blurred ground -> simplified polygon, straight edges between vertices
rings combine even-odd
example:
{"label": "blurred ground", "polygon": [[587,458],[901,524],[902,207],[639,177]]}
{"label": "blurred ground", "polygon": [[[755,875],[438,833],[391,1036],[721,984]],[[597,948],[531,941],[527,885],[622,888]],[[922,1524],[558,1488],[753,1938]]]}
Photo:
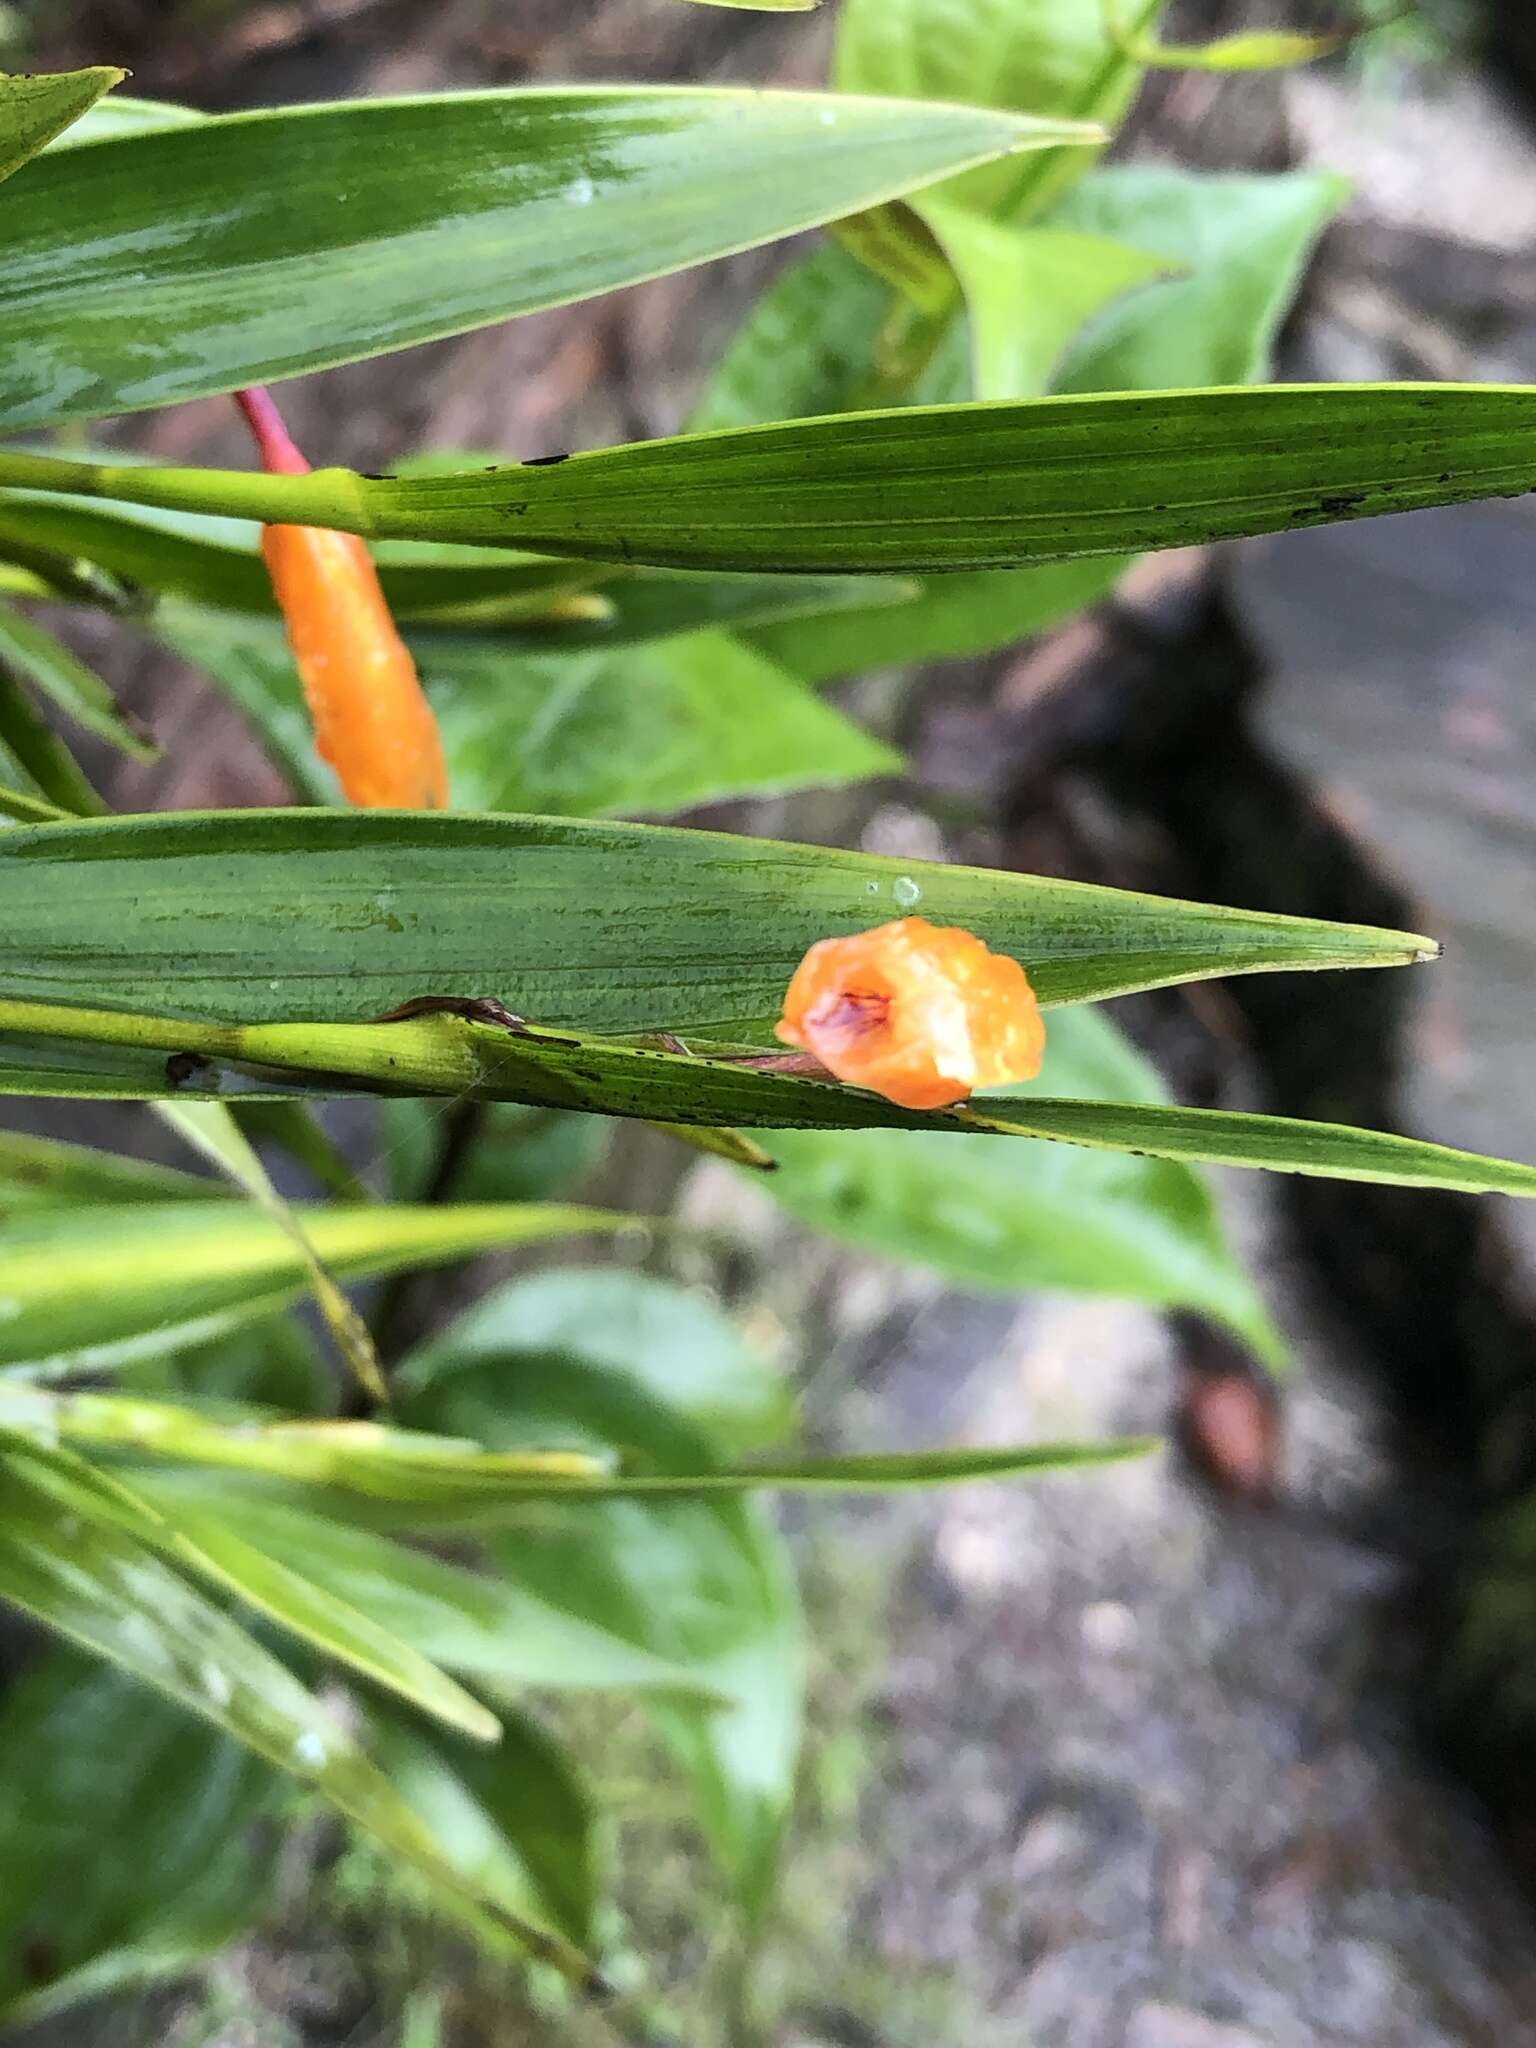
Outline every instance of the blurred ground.
{"label": "blurred ground", "polygon": [[[805,1515],[796,1524],[817,1641],[817,1723],[796,1850],[761,1974],[761,2038],[781,2048],[1485,2048],[1536,2045],[1532,1923],[1480,1804],[1426,1756],[1418,1707],[1439,1675],[1424,1588],[1453,1582],[1490,1437],[1475,1374],[1529,1382],[1532,1344],[1518,1294],[1530,1249],[1452,1204],[1421,1242],[1401,1204],[1316,1207],[1251,1182],[1226,1193],[1297,1356],[1275,1505],[1225,1500],[1171,1454],[1140,1468]],[[1536,944],[1528,551],[1532,514],[1518,504],[1292,537],[1188,570],[1196,596],[1147,613],[1165,636],[1149,674],[1201,676],[1242,705],[1229,726],[1195,695],[1134,752],[1145,645],[1127,667],[1111,626],[1056,650],[941,672],[906,737],[946,800],[950,851],[1235,899],[1354,916],[1403,900],[1452,943],[1421,1012],[1364,1017],[1347,1059],[1335,1018],[1320,1027],[1337,1114],[1376,1113],[1458,1141],[1534,1156],[1525,1019]],[[1361,101],[1357,81],[1336,75],[1287,83],[1166,82],[1135,142],[1213,164],[1342,159],[1360,185],[1289,343],[1292,374],[1527,377],[1536,372],[1536,157],[1527,130],[1474,79]],[[770,1276],[763,1303],[804,1351],[812,1433],[871,1444],[1162,1429],[1179,1392],[1226,1370],[1199,1336],[1105,1304],[979,1300],[825,1250],[772,1252],[786,1225],[749,1215]],[[436,9],[357,0],[173,10],[142,0],[105,0],[46,18],[57,56],[126,57],[139,89],[215,105],[547,77],[818,77],[828,26],[629,0],[574,12],[561,0],[444,0]],[[714,345],[779,251],[309,382],[289,409],[313,456],[375,467],[412,445],[492,446],[521,454],[672,429]],[[221,1972],[216,1997],[115,2011],[27,2037],[50,2048],[400,2048],[399,1965],[376,1930],[321,1903]],[[1129,1017],[1191,1099],[1316,1108],[1306,1020],[1237,991],[1143,1003]],[[640,1882],[626,1903],[698,2048],[746,2040],[711,1967],[712,1908],[695,1909],[696,1867],[631,1786],[623,1808]],[[128,700],[192,742],[117,783],[128,804],[257,803],[279,794],[242,733],[193,678],[146,664],[124,678]],[[532,2017],[465,1974],[444,2009],[453,2048],[598,2039],[581,2020]],[[155,447],[179,457],[244,459],[222,402],[144,422]],[[753,811],[762,830],[858,836],[867,819],[828,800]],[[1406,1334],[1377,1305],[1404,1301],[1407,1269],[1457,1312]],[[907,792],[869,828],[928,852],[938,830]],[[706,1168],[686,1199],[713,1218],[751,1193]],[[1423,1390],[1438,1374],[1468,1404],[1437,1438]],[[1226,779],[1270,836],[1247,842],[1210,792]],[[593,1752],[631,1781],[644,1761],[628,1735]],[[1166,772],[1203,733],[1209,780]],[[632,1181],[665,1170],[647,1150],[627,1157]]]}

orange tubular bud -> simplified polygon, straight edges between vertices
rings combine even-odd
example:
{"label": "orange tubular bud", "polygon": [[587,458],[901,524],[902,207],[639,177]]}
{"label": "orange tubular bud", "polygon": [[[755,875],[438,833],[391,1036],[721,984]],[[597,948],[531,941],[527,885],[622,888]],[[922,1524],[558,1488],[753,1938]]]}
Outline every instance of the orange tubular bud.
{"label": "orange tubular bud", "polygon": [[992,954],[981,940],[963,929],[939,927],[914,916],[852,936],[820,941],[811,947],[790,981],[776,1035],[784,1043],[804,1049],[840,1080],[868,1089],[907,1109],[932,1110],[964,1102],[975,1088],[1034,1078],[1039,1072],[1045,1044],[1045,1024],[1023,968],[1010,958]]}
{"label": "orange tubular bud", "polygon": [[[305,693],[320,756],[334,768],[348,802],[360,807],[444,808],[448,801],[447,775],[437,726],[420,684],[415,664],[393,621],[371,558],[360,538],[326,529],[276,525],[263,528],[262,550]],[[267,393],[256,389],[238,395],[269,472],[301,473],[309,467],[290,439]]]}

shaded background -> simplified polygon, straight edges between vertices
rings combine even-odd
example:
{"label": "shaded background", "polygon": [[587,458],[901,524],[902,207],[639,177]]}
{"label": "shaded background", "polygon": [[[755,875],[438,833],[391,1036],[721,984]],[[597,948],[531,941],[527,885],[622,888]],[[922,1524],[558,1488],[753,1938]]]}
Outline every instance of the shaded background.
{"label": "shaded background", "polygon": [[[1536,1504],[1536,1211],[1498,1202],[1231,1177],[1222,1199],[1296,1353],[1279,1432],[1245,1362],[1201,1326],[1097,1301],[976,1297],[806,1239],[726,1171],[702,1167],[679,1193],[685,1209],[754,1238],[748,1312],[800,1378],[812,1436],[894,1444],[1174,1429],[1184,1449],[1139,1468],[795,1515],[815,1647],[812,1735],[782,1906],[767,1934],[751,2025],[765,2043],[861,2048],[1284,2048],[1535,2043]],[[1456,1143],[1536,1158],[1528,993],[1536,983],[1536,702],[1530,687],[1535,513],[1518,501],[1306,534],[1147,564],[1112,606],[1009,655],[933,669],[921,692],[874,691],[914,762],[911,783],[731,808],[733,825],[1436,931],[1448,958],[1421,976],[1240,982],[1115,1005],[1185,1099],[1395,1125]],[[1284,341],[1284,375],[1536,380],[1536,50],[1528,9],[1495,0],[1491,24],[1451,4],[1377,53],[1290,78],[1156,80],[1124,141],[1130,153],[1225,169],[1328,164],[1356,181]],[[135,91],[209,107],[543,79],[820,80],[831,17],[757,17],[657,0],[446,0],[431,9],[389,0],[50,0],[8,10],[28,63],[127,62]],[[487,447],[522,456],[675,430],[752,293],[795,249],[785,243],[715,267],[288,387],[284,405],[312,457],[374,468],[421,446]],[[277,1921],[196,1987],[28,2033],[28,2045],[394,2048],[433,2016],[452,2045],[605,2039],[589,2019],[533,2009],[417,1924],[368,1860],[326,1845],[294,1862]],[[623,1714],[593,1711],[586,1747],[612,1794],[631,1874],[624,1904],[697,2043],[748,2039],[719,1908],[654,1758]],[[280,802],[286,794],[233,712],[198,677],[87,629],[80,643],[175,744],[159,765],[109,769],[114,801],[137,807]],[[134,422],[134,438],[177,460],[246,461],[227,401],[204,401]],[[1204,0],[1169,25],[1192,36],[1287,16],[1279,1]],[[654,1204],[673,1155],[632,1141],[601,1184]],[[1472,1657],[1466,1626],[1498,1598],[1501,1655]]]}

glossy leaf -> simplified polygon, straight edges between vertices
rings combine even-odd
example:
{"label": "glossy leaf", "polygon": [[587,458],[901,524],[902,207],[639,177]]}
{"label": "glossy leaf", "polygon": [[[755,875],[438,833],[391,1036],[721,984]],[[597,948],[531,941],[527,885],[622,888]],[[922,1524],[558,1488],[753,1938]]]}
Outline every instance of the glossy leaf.
{"label": "glossy leaf", "polygon": [[[749,1501],[588,1500],[539,1504],[489,1542],[495,1564],[512,1584],[650,1652],[684,1664],[729,1703],[704,1711],[680,1705],[656,1706],[657,1718],[693,1776],[703,1827],[744,1900],[760,1901],[774,1863],[798,1746],[800,1698],[799,1623],[791,1579],[777,1541]],[[622,1445],[642,1453],[655,1473],[709,1471],[717,1461],[708,1437],[625,1372],[612,1372],[595,1362],[547,1362],[539,1373],[507,1374],[491,1356],[456,1362],[440,1347],[430,1375],[401,1407],[404,1418],[419,1427],[461,1435],[494,1448],[557,1436],[599,1452]]]}
{"label": "glossy leaf", "polygon": [[0,2015],[15,2025],[60,2005],[188,1969],[241,1933],[265,1905],[274,1871],[252,1828],[271,1803],[276,1780],[258,1759],[225,1734],[108,1667],[61,1648],[49,1654],[8,1685],[0,1717],[0,1802],[6,1814],[6,1856],[0,1860]]}
{"label": "glossy leaf", "polygon": [[500,1742],[489,1752],[454,1746],[403,1717],[372,1710],[369,1716],[374,1748],[396,1789],[421,1820],[440,1849],[479,1890],[497,1898],[515,1915],[551,1926],[581,1947],[591,1945],[598,1886],[597,1821],[590,1795],[570,1756],[534,1718],[522,1712],[505,1715]]}
{"label": "glossy leaf", "polygon": [[119,67],[103,66],[63,73],[24,75],[0,74],[0,181],[10,176],[78,118],[126,75]]}
{"label": "glossy leaf", "polygon": [[[305,1262],[279,1226],[244,1205],[217,1199],[45,1211],[15,1219],[0,1240],[0,1364],[58,1372],[103,1369],[147,1352],[178,1347],[287,1306],[304,1293]],[[317,1253],[339,1276],[350,1279],[457,1259],[500,1246],[586,1232],[633,1228],[633,1219],[594,1210],[531,1205],[407,1208],[380,1206],[299,1211]]]}
{"label": "glossy leaf", "polygon": [[581,1981],[590,1973],[586,1959],[566,1943],[516,1921],[499,1900],[483,1896],[446,1860],[383,1776],[321,1705],[277,1660],[163,1562],[152,1545],[162,1524],[153,1509],[70,1454],[13,1437],[5,1445],[6,1514],[0,1525],[0,1597],[226,1731],[258,1755],[302,1780],[464,1908],[489,1911],[530,1950]]}
{"label": "glossy leaf", "polygon": [[478,1369],[498,1362],[508,1375],[537,1376],[545,1356],[599,1370],[616,1382],[630,1381],[689,1418],[719,1443],[741,1451],[782,1440],[792,1423],[793,1408],[784,1380],[747,1344],[729,1317],[707,1296],[637,1271],[611,1266],[555,1269],[509,1282],[481,1299],[439,1335],[422,1344],[401,1368],[400,1384],[410,1390],[427,1386],[442,1373]]}
{"label": "glossy leaf", "polygon": [[788,234],[982,161],[1062,139],[1061,125],[979,109],[731,89],[610,87],[537,89],[351,103],[228,116],[53,153],[35,163],[8,203],[1,243],[7,272],[7,354],[0,368],[0,426],[11,429],[162,405],[372,355],[604,292]]}
{"label": "glossy leaf", "polygon": [[[782,1131],[766,1141],[780,1169],[763,1183],[766,1194],[819,1231],[899,1259],[935,1268],[957,1285],[1014,1291],[1031,1288],[1082,1291],[1200,1310],[1228,1324],[1273,1362],[1282,1354],[1282,1344],[1250,1283],[1228,1248],[1209,1193],[1195,1171],[1170,1161],[1028,1142],[1000,1146],[981,1136],[956,1143],[936,1133]],[[1092,1099],[1167,1100],[1156,1075],[1097,1011],[1067,1010],[1052,1020],[1039,1092]]]}
{"label": "glossy leaf", "polygon": [[[418,666],[441,731],[455,801],[464,808],[582,816],[666,812],[733,797],[776,794],[810,785],[838,785],[900,770],[900,757],[866,735],[759,654],[721,633],[698,633],[617,653],[529,656],[504,648],[498,640],[436,635],[414,642]],[[249,717],[295,784],[309,800],[334,801],[334,776],[317,757],[296,671],[279,624],[167,607],[157,623],[162,638],[214,675]]]}
{"label": "glossy leaf", "polygon": [[[1114,23],[1090,0],[878,0],[844,0],[832,77],[841,90],[964,100],[1115,125],[1127,109],[1142,77],[1140,65],[1120,47]],[[996,165],[953,181],[945,191],[980,211],[1019,214],[1062,189],[1093,160],[1090,150],[1057,150],[1030,165]],[[1133,0],[1130,26],[1142,33],[1155,26],[1165,0]]]}
{"label": "glossy leaf", "polygon": [[159,748],[120,710],[103,680],[64,645],[22,613],[0,603],[0,663],[47,695],[76,725],[90,731],[126,755],[141,760],[156,758]]}
{"label": "glossy leaf", "polygon": [[1170,279],[1108,311],[1069,355],[1057,388],[1076,393],[1235,385],[1269,376],[1275,339],[1320,234],[1348,195],[1347,182],[1327,172],[1304,171],[1264,176],[1198,173],[1159,165],[1127,165],[1097,171],[1076,187],[1052,219],[1063,230],[1112,238],[1163,259],[1177,271]]}
{"label": "glossy leaf", "polygon": [[[370,1018],[422,994],[494,995],[537,1024],[608,1033],[667,1031],[767,1035],[794,967],[815,939],[865,929],[917,905],[933,921],[962,925],[1025,964],[1042,1003],[1065,1004],[1220,973],[1407,963],[1434,954],[1433,942],[1409,934],[1206,906],[1063,881],[682,829],[539,819],[284,810],[113,820],[0,834],[0,883],[8,906],[2,1031],[70,1027],[65,1017],[24,1024],[21,1002],[136,1007],[225,1022]],[[429,1031],[432,1018],[379,1047],[452,1042]],[[193,1053],[235,1043],[189,1030],[181,1042]],[[517,1046],[501,1032],[476,1039],[513,1059]],[[309,1065],[322,1064],[336,1046],[319,1031]],[[120,1043],[159,1045],[125,1020]],[[648,1053],[660,1076],[680,1071]],[[762,1078],[720,1073],[720,1085]]]}

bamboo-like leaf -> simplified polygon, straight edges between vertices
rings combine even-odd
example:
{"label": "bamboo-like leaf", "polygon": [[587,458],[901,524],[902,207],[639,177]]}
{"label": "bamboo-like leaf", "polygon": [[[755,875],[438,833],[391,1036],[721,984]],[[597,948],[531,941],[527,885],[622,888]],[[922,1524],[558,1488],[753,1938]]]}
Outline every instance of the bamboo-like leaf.
{"label": "bamboo-like leaf", "polygon": [[25,1208],[62,1207],[100,1202],[203,1200],[219,1192],[217,1184],[204,1177],[147,1161],[50,1138],[3,1130],[0,1134],[0,1214],[8,1217]]}
{"label": "bamboo-like leaf", "polygon": [[792,233],[983,161],[1092,134],[1078,125],[963,107],[740,89],[563,87],[345,103],[221,117],[51,153],[35,162],[8,201],[0,242],[7,278],[6,356],[0,366],[0,426],[12,429],[166,404],[367,356],[593,295]]}
{"label": "bamboo-like leaf", "polygon": [[[53,1373],[99,1369],[188,1345],[290,1305],[305,1293],[305,1261],[282,1228],[245,1205],[216,1199],[50,1209],[16,1218],[0,1240],[0,1364]],[[379,1205],[298,1210],[315,1251],[339,1277],[352,1279],[463,1258],[488,1249],[557,1237],[636,1228],[633,1217],[557,1205],[481,1205],[414,1208]]]}
{"label": "bamboo-like leaf", "polygon": [[61,739],[45,723],[7,665],[0,646],[0,743],[51,805],[73,816],[99,815],[106,807]]}
{"label": "bamboo-like leaf", "polygon": [[183,1139],[249,1195],[290,1241],[301,1262],[311,1294],[345,1363],[360,1383],[376,1400],[386,1401],[389,1393],[369,1328],[330,1273],[294,1209],[274,1185],[252,1143],[228,1106],[221,1103],[170,1100],[155,1104],[157,1112]]}
{"label": "bamboo-like leaf", "polygon": [[299,477],[119,466],[0,454],[0,482],[340,528],[380,537],[518,544],[575,558],[771,573],[875,572],[989,568],[1202,543],[1526,492],[1535,486],[1536,387],[1389,384],[1288,386],[1098,395],[883,411],[659,440],[575,456],[556,466],[517,465],[490,473],[369,480],[337,469]]}
{"label": "bamboo-like leaf", "polygon": [[127,74],[116,66],[102,66],[65,73],[18,75],[0,73],[0,180],[7,178],[68,127]]}
{"label": "bamboo-like leaf", "polygon": [[229,1733],[290,1775],[299,1777],[467,1910],[487,1912],[530,1950],[580,1982],[590,1977],[590,1963],[569,1945],[515,1919],[501,1900],[481,1894],[434,1846],[431,1837],[340,1725],[279,1662],[167,1565],[155,1548],[165,1525],[155,1510],[72,1454],[12,1435],[4,1443],[5,1516],[0,1521],[0,1596]]}
{"label": "bamboo-like leaf", "polygon": [[45,693],[72,721],[134,759],[154,759],[160,751],[153,740],[140,731],[118,707],[105,683],[64,645],[22,613],[0,603],[0,662]]}
{"label": "bamboo-like leaf", "polygon": [[[1058,880],[673,828],[542,819],[283,810],[108,820],[0,834],[0,888],[6,905],[0,978],[0,1032],[38,1031],[134,1047],[259,1059],[252,1042],[140,1030],[129,1019],[76,1032],[62,1013],[31,1020],[22,1004],[106,1006],[237,1024],[370,1018],[421,995],[495,996],[537,1025],[613,1034],[661,1030],[767,1043],[791,974],[813,941],[874,926],[908,910],[970,929],[1023,963],[1047,1006],[1236,972],[1403,964],[1435,954],[1434,942],[1414,935],[1194,904]],[[656,1107],[658,1121],[695,1121]],[[317,1034],[312,1067],[328,1057]]]}

